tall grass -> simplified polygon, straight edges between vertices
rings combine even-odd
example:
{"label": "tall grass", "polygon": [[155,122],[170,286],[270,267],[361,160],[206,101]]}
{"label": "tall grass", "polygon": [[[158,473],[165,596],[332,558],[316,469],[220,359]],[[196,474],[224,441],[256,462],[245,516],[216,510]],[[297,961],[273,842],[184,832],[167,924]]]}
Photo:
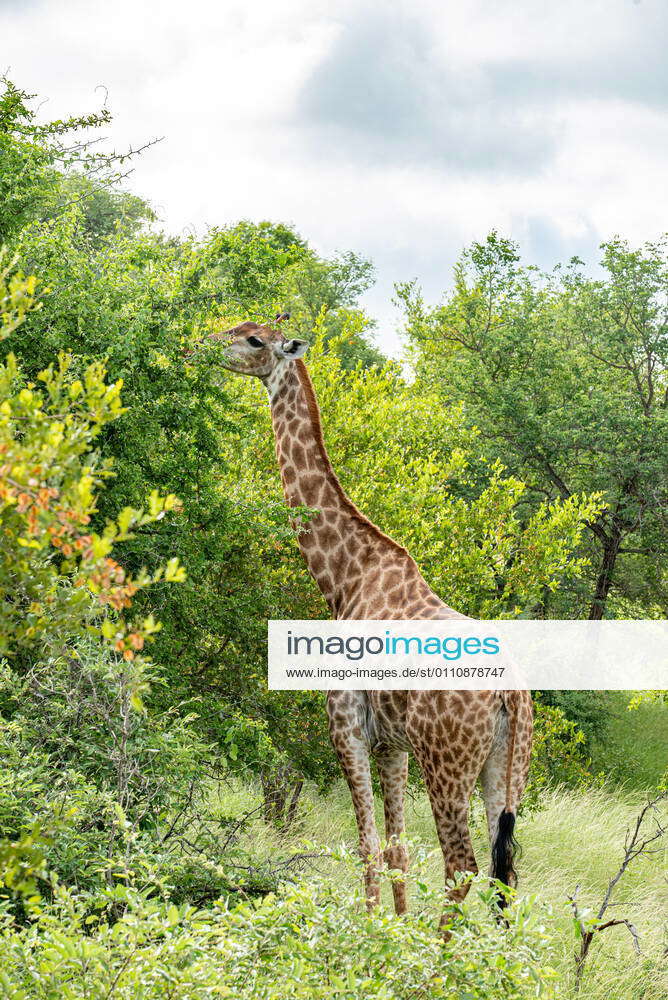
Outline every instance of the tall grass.
{"label": "tall grass", "polygon": [[592,771],[605,773],[609,781],[624,785],[629,788],[642,789],[654,786],[668,768],[668,714],[666,703],[643,703],[636,709],[629,710],[628,705],[633,692],[619,691],[604,692],[606,705],[610,715],[610,721],[603,739],[596,742],[593,748]]}
{"label": "tall grass", "polygon": [[[596,910],[623,857],[625,833],[647,798],[643,794],[609,786],[581,791],[555,789],[545,794],[540,811],[520,817],[517,829],[523,852],[519,861],[520,893],[535,895],[551,908],[548,925],[553,938],[552,961],[560,976],[559,996],[574,997],[574,955],[579,946],[566,898],[579,885],[579,906]],[[668,960],[664,953],[668,940],[668,852],[666,844],[662,852],[641,858],[630,867],[616,888],[611,916],[627,917],[637,926],[643,955],[636,956],[629,933],[622,927],[601,932],[592,948],[579,995],[584,1000],[665,1000],[668,995]],[[260,858],[282,857],[299,850],[304,839],[330,846],[339,844],[356,845],[356,832],[347,787],[338,784],[325,798],[307,795],[298,829],[287,836],[257,820],[250,824],[245,834],[246,842]],[[407,804],[407,835],[412,844],[434,848],[421,865],[420,878],[435,887],[442,885],[442,859],[436,845],[434,826],[425,794],[411,795]],[[481,871],[489,865],[489,850],[479,803],[473,805],[474,846]],[[318,866],[320,871],[339,881],[353,877],[348,869],[328,859]],[[238,789],[230,793],[235,810],[254,801],[252,788]],[[378,802],[378,828],[382,830],[382,811]]]}

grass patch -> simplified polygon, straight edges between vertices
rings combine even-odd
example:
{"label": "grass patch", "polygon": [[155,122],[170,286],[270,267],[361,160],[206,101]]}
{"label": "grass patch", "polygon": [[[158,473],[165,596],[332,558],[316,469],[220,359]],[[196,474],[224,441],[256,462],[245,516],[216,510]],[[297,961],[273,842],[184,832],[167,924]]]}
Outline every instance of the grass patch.
{"label": "grass patch", "polygon": [[645,790],[656,787],[668,768],[668,706],[664,703],[643,703],[637,709],[629,710],[628,706],[632,693],[611,691],[604,694],[611,718],[604,740],[595,742],[592,755],[592,768],[595,773],[604,773],[609,781],[621,784],[631,789]]}
{"label": "grass patch", "polygon": [[[622,858],[625,833],[646,800],[638,791],[607,785],[603,788],[575,791],[561,788],[545,793],[540,812],[519,817],[518,835],[523,851],[519,862],[520,894],[535,896],[553,911],[546,922],[553,939],[552,963],[558,972],[558,997],[576,996],[573,990],[574,955],[578,946],[567,904],[567,896],[579,885],[580,907],[596,909]],[[639,931],[643,956],[636,956],[628,932],[620,927],[603,932],[592,948],[580,995],[585,1000],[664,1000],[668,993],[668,964],[663,956],[668,930],[668,894],[666,888],[668,851],[642,858],[631,866],[615,890],[612,916],[628,917]],[[252,822],[244,834],[245,845],[264,858],[279,857],[300,849],[303,839],[330,846],[341,844],[356,848],[356,830],[347,788],[341,782],[324,798],[308,794],[297,830],[288,836],[272,829],[259,820]],[[443,870],[427,796],[420,793],[410,796],[407,805],[407,833],[412,844],[432,849],[421,866],[420,876],[432,889],[443,886]],[[474,847],[481,872],[489,866],[489,847],[483,825],[481,805],[475,802],[473,812]],[[318,874],[342,884],[357,878],[349,868],[328,859],[317,865]],[[389,886],[384,887],[384,905],[391,907]],[[382,831],[382,807],[377,801],[377,820]]]}

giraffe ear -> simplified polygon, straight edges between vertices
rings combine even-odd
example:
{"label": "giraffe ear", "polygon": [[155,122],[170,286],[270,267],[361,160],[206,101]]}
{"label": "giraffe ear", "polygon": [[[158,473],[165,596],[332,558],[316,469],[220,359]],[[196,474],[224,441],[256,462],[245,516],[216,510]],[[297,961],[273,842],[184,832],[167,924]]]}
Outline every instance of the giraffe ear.
{"label": "giraffe ear", "polygon": [[281,355],[287,359],[294,360],[303,356],[308,349],[309,345],[307,341],[296,339],[283,341],[280,348]]}

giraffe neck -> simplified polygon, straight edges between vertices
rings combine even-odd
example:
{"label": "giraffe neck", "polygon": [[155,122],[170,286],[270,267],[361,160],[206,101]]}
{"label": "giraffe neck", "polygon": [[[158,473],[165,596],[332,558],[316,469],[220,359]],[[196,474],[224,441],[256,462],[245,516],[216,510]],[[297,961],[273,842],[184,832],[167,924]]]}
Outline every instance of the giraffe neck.
{"label": "giraffe neck", "polygon": [[345,493],[333,469],[324,444],[319,411],[312,384],[306,368],[301,359],[285,365],[266,382],[270,397],[277,456],[285,497],[288,505],[317,508],[318,512],[298,534],[299,545],[309,569],[335,616],[349,601],[354,588],[361,586],[361,576],[370,543],[376,547],[384,544],[405,551],[363,516]]}

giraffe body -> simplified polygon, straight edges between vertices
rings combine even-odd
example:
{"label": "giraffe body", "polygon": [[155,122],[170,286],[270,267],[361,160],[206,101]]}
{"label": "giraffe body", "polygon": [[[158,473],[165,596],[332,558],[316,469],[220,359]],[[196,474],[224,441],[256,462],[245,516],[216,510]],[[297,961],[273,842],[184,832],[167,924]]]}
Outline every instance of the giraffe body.
{"label": "giraffe body", "polygon": [[[330,691],[327,697],[330,738],[351,792],[359,833],[368,905],[379,902],[379,868],[382,862],[405,873],[409,861],[401,836],[404,830],[404,798],[409,752],[414,753],[424,777],[443,854],[446,880],[463,871],[477,871],[468,825],[469,801],[477,780],[481,781],[492,848],[492,874],[511,885],[516,883],[511,854],[514,819],[527,777],[532,737],[532,710],[529,692],[499,691]],[[303,341],[285,339],[280,332],[251,322],[213,336],[227,345],[225,365],[234,372],[261,377],[269,392],[278,463],[287,504],[318,509],[298,535],[299,546],[311,573],[327,601],[334,619],[464,619],[434,594],[408,552],[365,517],[345,494],[330,464],[322,434],[318,407],[308,372],[300,358],[307,346]],[[370,760],[376,760],[384,801],[386,845],[383,859],[375,819]],[[393,881],[395,908],[400,913],[406,910],[405,883]],[[450,891],[455,900],[465,895],[466,888]]]}

